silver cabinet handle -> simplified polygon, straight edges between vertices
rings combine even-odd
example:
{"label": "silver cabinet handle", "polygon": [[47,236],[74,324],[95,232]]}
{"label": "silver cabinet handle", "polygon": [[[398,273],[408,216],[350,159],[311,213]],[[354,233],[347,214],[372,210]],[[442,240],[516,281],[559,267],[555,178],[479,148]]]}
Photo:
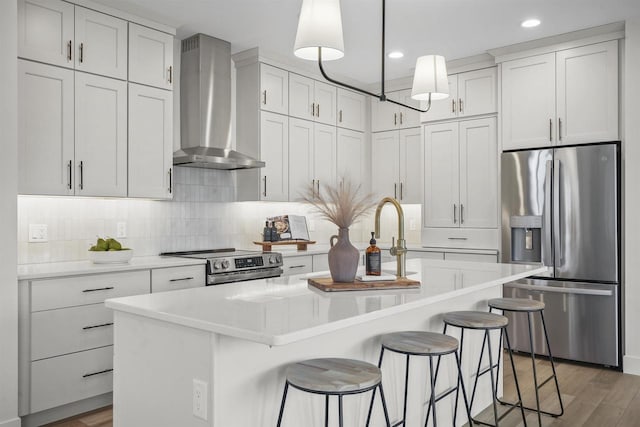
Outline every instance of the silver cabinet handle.
{"label": "silver cabinet handle", "polygon": [[315,198],[316,196],[316,180],[314,180],[316,179],[312,180],[312,197]]}
{"label": "silver cabinet handle", "polygon": [[289,269],[293,269],[302,268],[306,267],[306,265],[292,265],[294,266],[289,266]]}
{"label": "silver cabinet handle", "polygon": [[83,190],[84,186],[84,182],[83,175],[84,166],[83,161],[80,161],[79,167],[80,169],[80,185],[79,183],[80,190]]}
{"label": "silver cabinet handle", "polygon": [[394,125],[397,125],[397,113],[394,113]]}
{"label": "silver cabinet handle", "polygon": [[172,192],[172,168],[169,168],[168,174],[169,178],[169,182],[168,191],[170,195]]}
{"label": "silver cabinet handle", "polygon": [[69,160],[67,167],[68,171],[68,182],[67,187],[70,191],[72,188],[72,160]]}
{"label": "silver cabinet handle", "polygon": [[394,183],[394,198],[398,199],[397,198],[397,183]]}
{"label": "silver cabinet handle", "polygon": [[403,182],[400,182],[400,200],[403,200]]}
{"label": "silver cabinet handle", "polygon": [[448,237],[448,240],[453,240],[464,241],[469,239],[465,237],[464,237]]}
{"label": "silver cabinet handle", "polygon": [[102,374],[113,372],[113,369],[108,369],[104,370],[92,373],[86,374],[83,375],[82,378],[86,378]]}
{"label": "silver cabinet handle", "polygon": [[464,224],[464,206],[462,203],[460,206],[460,223],[463,224]]}
{"label": "silver cabinet handle", "polygon": [[72,60],[72,40],[69,40],[67,44],[67,60],[70,61]]}
{"label": "silver cabinet handle", "polygon": [[315,103],[312,103],[312,116],[315,116],[316,115],[315,110],[316,106],[315,108]]}
{"label": "silver cabinet handle", "polygon": [[456,111],[456,103],[455,99],[452,99],[452,113],[455,113]]}
{"label": "silver cabinet handle", "polygon": [[81,292],[85,293],[101,291],[113,290],[115,288],[113,287],[102,287],[104,288],[100,288],[86,289]]}
{"label": "silver cabinet handle", "polygon": [[264,189],[263,196],[266,197],[267,195],[267,178],[266,174],[263,178],[264,182]]}
{"label": "silver cabinet handle", "polygon": [[316,116],[319,117],[320,117],[320,105],[318,102],[316,109]]}
{"label": "silver cabinet handle", "polygon": [[80,45],[80,63],[83,63],[84,53],[84,45],[82,42]]}
{"label": "silver cabinet handle", "polygon": [[342,123],[343,119],[343,112],[341,109],[339,112],[339,122]]}
{"label": "silver cabinet handle", "polygon": [[463,105],[463,101],[460,97],[459,99],[459,104],[458,102],[459,106],[459,112],[462,113],[464,112]]}
{"label": "silver cabinet handle", "polygon": [[169,66],[168,71],[168,81],[171,85],[172,83],[172,66]]}
{"label": "silver cabinet handle", "polygon": [[195,278],[193,277],[184,277],[186,278],[170,279],[169,282],[174,282],[185,281],[192,280]]}
{"label": "silver cabinet handle", "polygon": [[266,88],[263,92],[263,104],[266,105],[267,103],[267,92]]}
{"label": "silver cabinet handle", "polygon": [[558,118],[558,130],[559,140],[562,141],[562,122],[561,118]]}
{"label": "silver cabinet handle", "polygon": [[401,112],[399,113],[400,119],[400,123],[402,126],[403,122],[403,113]]}
{"label": "silver cabinet handle", "polygon": [[552,120],[550,117],[549,122],[549,141],[552,142]]}
{"label": "silver cabinet handle", "polygon": [[316,179],[317,191],[316,195],[319,197],[320,195],[320,182],[321,181],[317,180]]}
{"label": "silver cabinet handle", "polygon": [[453,204],[453,223],[456,224],[457,222],[457,217],[456,213],[457,209],[457,205],[455,204]]}
{"label": "silver cabinet handle", "polygon": [[99,328],[111,326],[112,326],[115,324],[112,322],[108,323],[100,324],[96,325],[86,326],[81,329],[86,330],[87,330]]}

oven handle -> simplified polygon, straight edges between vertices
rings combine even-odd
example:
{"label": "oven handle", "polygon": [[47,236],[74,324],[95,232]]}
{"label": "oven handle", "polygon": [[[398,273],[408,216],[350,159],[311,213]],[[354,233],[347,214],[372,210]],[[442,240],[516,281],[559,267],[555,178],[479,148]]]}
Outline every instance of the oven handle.
{"label": "oven handle", "polygon": [[578,288],[569,288],[545,286],[540,286],[517,283],[509,283],[504,285],[505,288],[513,288],[533,291],[549,293],[574,294],[582,295],[605,296],[613,296],[613,291],[609,290],[590,289]]}
{"label": "oven handle", "polygon": [[207,285],[214,285],[249,280],[278,277],[283,274],[282,268],[267,268],[269,269],[253,270],[247,272],[224,274],[209,274],[207,278]]}

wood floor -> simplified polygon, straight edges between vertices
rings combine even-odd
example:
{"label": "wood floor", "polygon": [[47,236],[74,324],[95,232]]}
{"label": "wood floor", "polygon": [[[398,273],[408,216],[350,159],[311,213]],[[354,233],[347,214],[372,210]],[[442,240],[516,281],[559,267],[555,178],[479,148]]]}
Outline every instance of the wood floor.
{"label": "wood floor", "polygon": [[[563,417],[557,418],[542,416],[543,427],[636,427],[640,426],[640,376],[627,375],[612,370],[557,361],[556,365],[565,411]],[[49,427],[112,427],[112,408],[108,407],[49,425]],[[517,373],[526,406],[535,406],[535,401],[530,358],[526,356],[515,356]],[[541,389],[540,396],[543,408],[555,412],[559,409],[552,380]],[[515,400],[515,388],[512,371],[508,363],[504,378],[505,400]],[[514,410],[500,422],[500,427],[514,427],[523,426],[519,411]],[[538,360],[537,365],[539,379],[546,379],[551,373],[550,364],[545,360]],[[527,412],[527,425],[538,426],[536,413]],[[490,408],[481,413],[478,419],[490,421],[493,415]],[[506,406],[499,406],[499,412],[504,411]]]}

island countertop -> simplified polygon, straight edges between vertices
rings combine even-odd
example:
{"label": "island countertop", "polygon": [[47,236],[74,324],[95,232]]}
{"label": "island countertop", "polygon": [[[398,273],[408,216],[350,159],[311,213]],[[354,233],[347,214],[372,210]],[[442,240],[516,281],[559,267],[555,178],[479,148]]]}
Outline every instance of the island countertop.
{"label": "island countertop", "polygon": [[[396,290],[380,290],[325,293],[309,286],[306,279],[308,275],[301,275],[259,280],[154,294],[141,295],[107,300],[105,304],[111,309],[202,330],[273,346],[285,345],[326,333],[399,313],[526,277],[546,272],[547,268],[543,266],[416,259],[407,261],[408,277],[422,282],[420,289]],[[387,269],[395,268],[395,263],[388,263],[383,266]]]}

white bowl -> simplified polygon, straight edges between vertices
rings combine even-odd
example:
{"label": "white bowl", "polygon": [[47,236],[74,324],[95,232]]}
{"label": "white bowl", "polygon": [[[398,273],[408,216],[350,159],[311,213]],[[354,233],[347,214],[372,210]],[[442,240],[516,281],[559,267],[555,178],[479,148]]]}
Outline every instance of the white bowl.
{"label": "white bowl", "polygon": [[133,250],[127,249],[128,250],[114,251],[88,251],[88,259],[96,264],[119,263],[128,263],[133,256]]}

